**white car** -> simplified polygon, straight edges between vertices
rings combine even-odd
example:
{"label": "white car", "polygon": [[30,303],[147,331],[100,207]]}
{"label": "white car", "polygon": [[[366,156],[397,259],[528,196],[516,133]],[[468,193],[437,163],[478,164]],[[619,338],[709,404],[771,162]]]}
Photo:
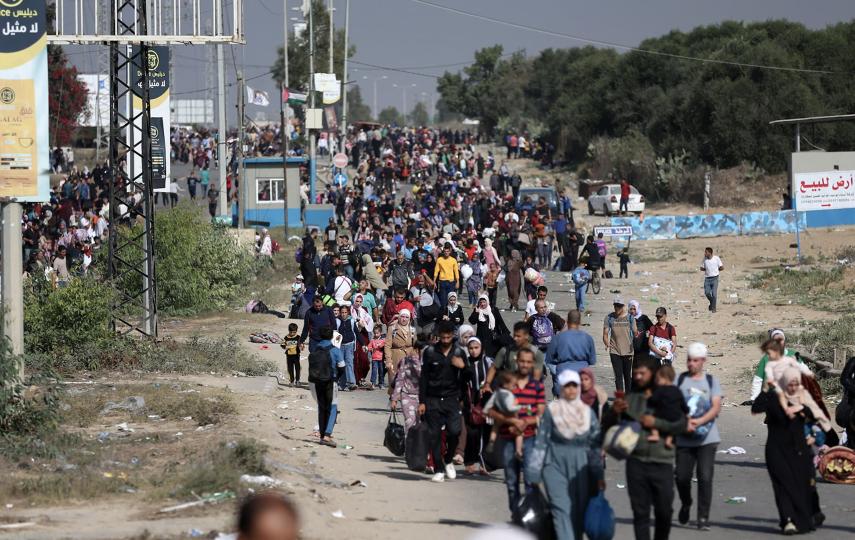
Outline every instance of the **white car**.
{"label": "white car", "polygon": [[[620,196],[621,188],[620,184],[609,184],[600,187],[595,194],[589,196],[588,201],[588,211],[591,216],[600,211],[603,215],[608,215],[619,212]],[[644,196],[640,194],[634,186],[630,186],[630,195],[627,210],[631,213],[643,213],[645,206]]]}

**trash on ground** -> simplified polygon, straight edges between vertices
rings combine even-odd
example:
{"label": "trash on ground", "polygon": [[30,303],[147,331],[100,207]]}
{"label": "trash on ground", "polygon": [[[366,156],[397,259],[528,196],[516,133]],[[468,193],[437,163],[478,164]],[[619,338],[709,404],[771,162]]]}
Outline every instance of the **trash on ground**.
{"label": "trash on ground", "polygon": [[345,516],[341,510],[337,510],[331,513],[332,517],[334,517],[340,519],[344,519]]}
{"label": "trash on ground", "polygon": [[112,402],[107,403],[100,413],[100,415],[105,415],[117,410],[124,411],[135,412],[145,408],[145,399],[141,396],[131,396],[118,403]]}
{"label": "trash on ground", "polygon": [[360,480],[355,480],[357,481],[353,481],[350,485],[352,487],[356,486],[361,487],[367,487],[367,484]]}
{"label": "trash on ground", "polygon": [[16,523],[0,524],[0,530],[9,530],[25,528],[35,526],[37,522],[18,522]]}
{"label": "trash on ground", "polygon": [[619,489],[623,489],[625,488],[625,484],[619,483],[617,483],[616,486]]}
{"label": "trash on ground", "polygon": [[729,504],[743,504],[747,501],[747,497],[741,496],[735,496],[727,499],[725,502]]}
{"label": "trash on ground", "polygon": [[202,506],[208,504],[217,504],[236,497],[235,493],[231,491],[226,491],[222,492],[216,492],[209,496],[201,498],[201,499],[164,508],[159,510],[158,513],[169,513],[191,508]]}
{"label": "trash on ground", "polygon": [[279,480],[274,478],[268,475],[249,475],[245,474],[240,477],[240,481],[243,483],[263,486],[268,487],[278,486],[283,483]]}
{"label": "trash on ground", "polygon": [[720,450],[717,452],[730,455],[740,455],[747,454],[747,451],[743,448],[738,446],[734,446],[724,450]]}
{"label": "trash on ground", "polygon": [[116,429],[121,432],[126,432],[133,433],[134,429],[129,427],[127,423],[128,422],[124,422],[117,425],[116,424]]}

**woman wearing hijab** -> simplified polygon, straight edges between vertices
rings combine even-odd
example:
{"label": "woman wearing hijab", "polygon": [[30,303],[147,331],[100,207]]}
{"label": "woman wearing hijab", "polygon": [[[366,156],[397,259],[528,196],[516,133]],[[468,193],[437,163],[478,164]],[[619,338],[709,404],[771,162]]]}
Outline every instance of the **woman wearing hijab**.
{"label": "woman wearing hijab", "polygon": [[491,306],[488,298],[486,294],[482,294],[479,298],[476,306],[469,318],[469,322],[475,326],[476,332],[476,337],[478,337],[487,355],[494,356],[498,350],[502,345],[502,341],[501,337],[509,335],[510,333],[499,311],[495,306]]}
{"label": "woman wearing hijab", "polygon": [[636,324],[636,334],[633,341],[634,353],[635,358],[645,357],[649,356],[648,331],[654,324],[650,318],[642,312],[639,302],[635,300],[629,300],[629,315],[635,318]]}
{"label": "woman wearing hijab", "polygon": [[[356,293],[353,297],[353,302],[351,311],[351,315],[356,323],[357,331],[364,336],[362,342],[367,343],[371,339],[374,323],[372,316],[368,309],[364,305],[364,296],[360,293]],[[370,360],[366,351],[362,346],[356,347],[354,361],[355,359],[355,373],[357,382],[361,381],[370,373]]]}
{"label": "woman wearing hijab", "polygon": [[463,323],[458,329],[458,344],[462,349],[466,350],[468,346],[468,342],[469,338],[474,337],[476,333],[475,328],[471,325],[467,323]]}
{"label": "woman wearing hijab", "polygon": [[582,402],[591,407],[595,415],[598,419],[602,417],[603,410],[608,404],[608,393],[604,388],[596,384],[596,379],[592,369],[587,367],[579,370],[581,390],[580,388]]}
{"label": "woman wearing hijab", "polygon": [[462,305],[458,303],[458,296],[456,292],[449,292],[447,299],[447,305],[444,312],[441,317],[441,320],[450,321],[454,326],[456,330],[464,323],[464,314]]}
{"label": "woman wearing hijab", "polygon": [[598,452],[591,451],[599,447],[599,423],[592,409],[581,400],[581,382],[579,374],[572,370],[563,370],[557,378],[561,389],[560,398],[550,403],[538,429],[533,453],[526,468],[525,475],[532,483],[544,482],[547,491],[557,540],[581,540],[585,513],[594,482],[600,489],[604,488],[602,465]]}
{"label": "woman wearing hijab", "polygon": [[405,434],[409,432],[410,428],[418,424],[421,420],[418,413],[419,403],[419,384],[421,373],[421,356],[418,351],[414,349],[413,353],[405,356],[397,363],[396,368],[397,375],[390,396],[390,408],[394,411],[399,403],[404,417]]}
{"label": "woman wearing hijab", "polygon": [[[820,510],[818,496],[815,486],[815,472],[813,464],[813,455],[806,439],[805,424],[816,420],[810,407],[804,406],[801,402],[804,390],[801,386],[801,372],[797,369],[788,367],[778,382],[776,387],[770,383],[752,404],[752,414],[765,414],[768,434],[765,449],[765,459],[772,484],[775,501],[779,515],[779,526],[785,535],[810,532],[823,523],[825,517]],[[783,392],[789,406],[784,408],[776,392]]]}
{"label": "woman wearing hijab", "polygon": [[466,474],[487,473],[482,456],[483,450],[488,441],[490,430],[486,423],[484,415],[472,414],[474,408],[484,405],[485,399],[480,390],[486,379],[487,373],[494,360],[485,354],[480,339],[476,337],[469,337],[466,348],[468,355],[469,367],[467,385],[467,395],[464,400],[464,417],[466,429],[466,443],[464,447],[463,460]]}
{"label": "woman wearing hijab", "polygon": [[389,386],[391,392],[395,383],[395,377],[399,363],[404,358],[415,353],[416,334],[414,329],[411,324],[412,316],[409,310],[403,309],[398,312],[398,317],[388,326],[384,352],[384,357],[387,371],[389,375]]}
{"label": "woman wearing hijab", "polygon": [[492,264],[496,264],[498,268],[502,266],[502,262],[495,247],[493,245],[493,240],[490,238],[485,238],[484,240],[485,246],[483,250],[485,262],[485,267],[490,268]]}
{"label": "woman wearing hijab", "polygon": [[516,311],[520,308],[518,306],[522,283],[522,274],[523,260],[519,251],[515,249],[511,253],[511,257],[507,263],[506,280],[508,294],[511,311]]}

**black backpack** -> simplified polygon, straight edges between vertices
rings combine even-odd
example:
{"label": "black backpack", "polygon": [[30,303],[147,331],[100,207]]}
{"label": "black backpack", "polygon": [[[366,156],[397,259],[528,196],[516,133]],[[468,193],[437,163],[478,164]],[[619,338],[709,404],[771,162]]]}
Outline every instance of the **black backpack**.
{"label": "black backpack", "polygon": [[308,356],[308,362],[309,372],[308,381],[312,383],[322,383],[332,381],[331,364],[331,356],[329,348],[318,348]]}

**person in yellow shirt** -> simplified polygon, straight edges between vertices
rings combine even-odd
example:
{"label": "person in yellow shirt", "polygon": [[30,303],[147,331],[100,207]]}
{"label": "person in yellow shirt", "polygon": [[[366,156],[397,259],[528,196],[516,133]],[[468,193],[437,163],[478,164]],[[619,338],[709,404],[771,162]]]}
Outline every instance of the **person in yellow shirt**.
{"label": "person in yellow shirt", "polygon": [[436,260],[434,275],[434,279],[437,284],[437,290],[441,305],[443,309],[447,306],[447,299],[450,292],[457,290],[461,282],[458,262],[452,255],[452,244],[446,243],[443,248],[443,252]]}

